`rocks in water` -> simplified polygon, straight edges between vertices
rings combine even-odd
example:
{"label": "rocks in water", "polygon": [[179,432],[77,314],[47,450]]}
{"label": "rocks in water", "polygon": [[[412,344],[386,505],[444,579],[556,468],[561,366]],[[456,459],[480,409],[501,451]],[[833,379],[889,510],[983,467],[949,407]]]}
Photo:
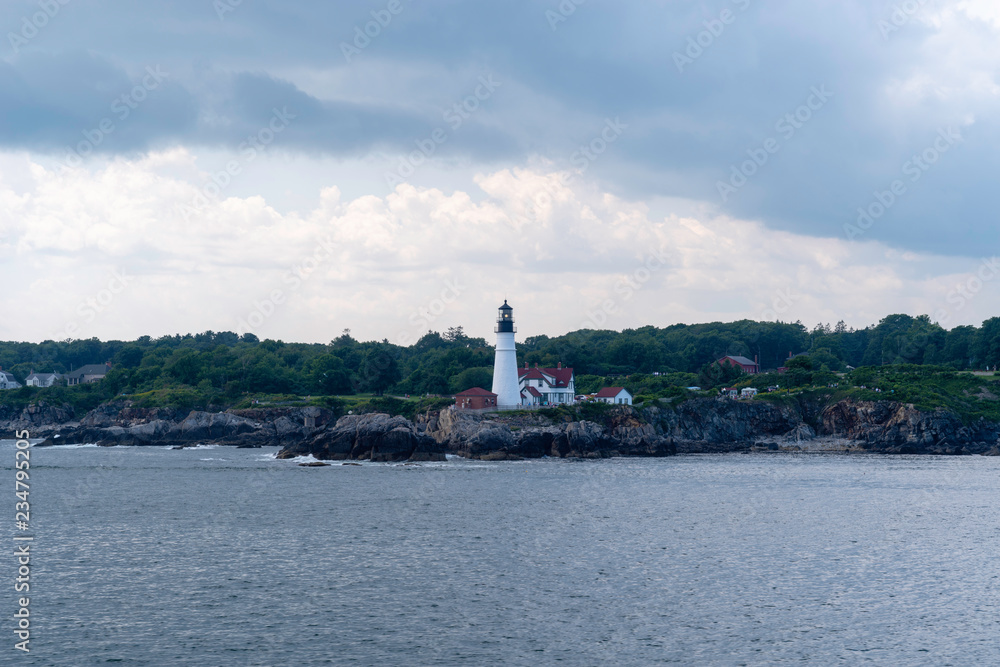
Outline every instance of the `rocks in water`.
{"label": "rocks in water", "polygon": [[326,467],[332,465],[321,461],[313,461],[311,462],[307,462],[299,463],[298,466],[303,467]]}
{"label": "rocks in water", "polygon": [[419,432],[415,425],[404,418],[380,414],[349,415],[342,417],[332,426],[317,433],[310,439],[286,446],[277,456],[282,459],[305,455],[311,455],[320,460],[368,460],[385,462],[406,461],[445,461],[444,448],[432,438]]}

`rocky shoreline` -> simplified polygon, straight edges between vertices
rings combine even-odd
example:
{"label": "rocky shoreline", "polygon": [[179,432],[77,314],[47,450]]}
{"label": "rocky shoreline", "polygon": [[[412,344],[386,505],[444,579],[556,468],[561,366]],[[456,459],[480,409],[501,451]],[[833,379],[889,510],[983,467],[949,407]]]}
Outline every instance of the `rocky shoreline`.
{"label": "rocky shoreline", "polygon": [[590,419],[554,419],[536,412],[478,414],[451,410],[431,411],[412,420],[384,414],[335,415],[324,408],[268,408],[214,412],[135,407],[125,400],[103,405],[77,419],[68,406],[34,405],[15,414],[0,413],[0,427],[10,432],[26,429],[45,446],[95,443],[101,446],[188,446],[214,444],[242,447],[280,446],[279,459],[310,455],[320,460],[425,461],[444,460],[446,453],[479,460],[514,460],[547,456],[565,458],[660,457],[678,454],[748,451],[855,451],[889,454],[1000,455],[1000,424],[983,421],[964,425],[956,415],[943,410],[926,412],[898,402],[845,400],[827,406],[777,405],[771,402],[700,398],[674,405],[664,402],[651,407],[618,406]]}

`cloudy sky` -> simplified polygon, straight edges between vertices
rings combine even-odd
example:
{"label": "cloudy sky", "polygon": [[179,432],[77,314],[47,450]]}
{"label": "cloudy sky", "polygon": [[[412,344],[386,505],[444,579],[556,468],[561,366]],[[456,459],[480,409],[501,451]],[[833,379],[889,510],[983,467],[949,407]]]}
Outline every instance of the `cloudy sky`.
{"label": "cloudy sky", "polygon": [[459,325],[491,339],[495,308],[506,298],[515,306],[521,336],[745,318],[866,325],[890,313],[929,314],[944,325],[975,324],[997,314],[999,276],[995,204],[1000,157],[1000,4],[992,0],[722,0],[701,2],[637,0],[374,1],[266,0],[4,0],[0,13],[0,244],[3,279],[0,339],[118,338],[234,329],[285,340],[326,342],[348,327],[357,337],[409,344],[427,330]]}

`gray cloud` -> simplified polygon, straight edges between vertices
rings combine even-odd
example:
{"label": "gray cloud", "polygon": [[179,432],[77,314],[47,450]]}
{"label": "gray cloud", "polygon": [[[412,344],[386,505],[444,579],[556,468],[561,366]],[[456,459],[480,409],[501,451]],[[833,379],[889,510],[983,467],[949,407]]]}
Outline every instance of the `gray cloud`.
{"label": "gray cloud", "polygon": [[[759,2],[755,1],[583,3],[564,17],[557,1],[513,0],[500,4],[453,0],[419,3],[401,0],[401,9],[347,60],[341,48],[384,12],[388,2],[244,2],[220,18],[209,1],[147,2],[138,7],[97,0],[69,3],[26,45],[0,65],[0,145],[48,152],[64,150],[109,113],[110,103],[141,80],[145,67],[159,63],[172,77],[98,148],[99,152],[127,152],[174,144],[235,147],[268,120],[274,108],[287,108],[297,116],[281,139],[284,151],[356,157],[372,151],[404,152],[443,123],[441,113],[468,92],[479,74],[493,71],[506,86],[443,146],[439,155],[470,157],[474,162],[520,164],[536,155],[553,160],[558,168],[573,168],[572,154],[596,135],[606,117],[621,117],[630,129],[587,170],[614,192],[639,199],[656,196],[705,200],[730,214],[801,233],[847,237],[846,228],[898,179],[908,188],[860,237],[910,249],[973,255],[995,234],[985,197],[993,190],[998,159],[993,70],[964,49],[966,39],[990,43],[991,27],[951,14],[963,42],[942,46],[940,29],[911,16],[886,38],[879,26],[891,16],[894,3],[887,1]],[[963,138],[915,181],[907,180],[906,163],[933,145],[940,128],[960,129]],[[718,188],[770,138],[780,147],[724,202]],[[825,86],[834,94],[789,136],[777,122],[806,103],[815,86]],[[0,24],[15,32],[39,5],[18,0],[0,8]],[[980,86],[954,75],[979,68],[987,81]],[[691,58],[679,70],[677,52]]]}

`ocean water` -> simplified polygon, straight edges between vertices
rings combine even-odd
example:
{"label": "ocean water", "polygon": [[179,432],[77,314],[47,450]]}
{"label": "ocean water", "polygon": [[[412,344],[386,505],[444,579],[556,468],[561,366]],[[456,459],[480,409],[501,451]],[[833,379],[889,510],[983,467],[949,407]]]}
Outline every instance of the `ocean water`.
{"label": "ocean water", "polygon": [[[0,558],[0,604],[4,610],[0,663],[26,665],[470,665],[830,664],[963,665],[1000,663],[998,458],[889,457],[809,454],[747,454],[597,461],[449,462],[436,464],[306,467],[274,459],[274,450],[61,447],[31,450],[31,654],[13,649],[14,558]],[[4,523],[8,547],[14,534],[13,442],[0,442],[0,488],[8,489]]]}

